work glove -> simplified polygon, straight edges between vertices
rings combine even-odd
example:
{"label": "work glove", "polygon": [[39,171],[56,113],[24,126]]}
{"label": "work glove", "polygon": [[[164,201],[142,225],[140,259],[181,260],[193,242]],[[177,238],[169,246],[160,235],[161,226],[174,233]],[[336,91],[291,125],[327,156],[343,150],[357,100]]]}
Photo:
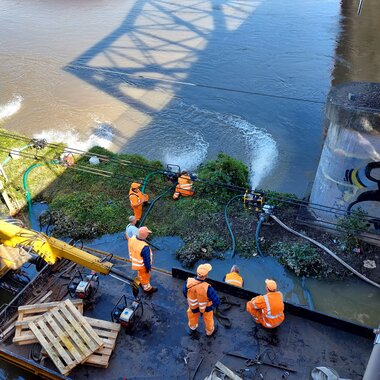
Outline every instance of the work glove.
{"label": "work glove", "polygon": [[150,269],[146,269],[146,273],[149,273],[150,271]]}

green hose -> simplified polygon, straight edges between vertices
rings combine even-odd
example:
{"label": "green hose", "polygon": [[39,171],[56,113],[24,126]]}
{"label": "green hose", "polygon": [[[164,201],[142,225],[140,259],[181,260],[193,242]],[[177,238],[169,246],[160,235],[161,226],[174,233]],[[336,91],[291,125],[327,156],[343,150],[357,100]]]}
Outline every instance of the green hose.
{"label": "green hose", "polygon": [[31,170],[32,170],[37,167],[44,165],[45,164],[38,163],[40,164],[34,164],[27,168],[28,169],[24,172],[23,179],[23,186],[26,193],[26,198],[28,206],[29,218],[31,218],[32,212],[32,200],[29,188],[27,182],[27,178]]}
{"label": "green hose", "polygon": [[[29,218],[31,218],[32,212],[32,198],[30,192],[30,190],[27,183],[27,179],[30,172],[32,170],[37,167],[44,165],[46,164],[44,163],[37,163],[39,164],[34,164],[27,168],[23,175],[23,186],[26,193],[26,198],[28,206]],[[59,162],[56,160],[52,160],[51,162],[52,164],[56,164]]]}
{"label": "green hose", "polygon": [[148,174],[145,178],[143,182],[141,190],[143,194],[144,192],[145,194],[145,189],[147,184],[150,177],[156,174],[162,174],[162,171],[157,171],[159,170],[155,171],[154,171]]}
{"label": "green hose", "polygon": [[233,197],[229,200],[225,207],[224,212],[226,223],[231,236],[232,242],[232,252],[230,258],[233,258],[235,254],[235,250],[236,244],[235,238],[229,222],[227,211],[229,204],[235,199],[239,197],[244,197],[244,194],[240,194]]}
{"label": "green hose", "polygon": [[142,226],[150,212],[156,202],[170,191],[174,189],[176,187],[176,183],[168,188],[162,193],[155,198],[153,200],[150,205],[148,209],[144,214],[141,220],[139,225]]}

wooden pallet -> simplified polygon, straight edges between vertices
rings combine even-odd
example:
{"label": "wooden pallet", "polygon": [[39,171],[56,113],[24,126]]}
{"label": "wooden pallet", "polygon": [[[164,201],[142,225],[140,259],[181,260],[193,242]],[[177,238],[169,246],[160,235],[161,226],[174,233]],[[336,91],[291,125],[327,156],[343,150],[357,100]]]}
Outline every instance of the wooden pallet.
{"label": "wooden pallet", "polygon": [[[86,321],[92,326],[94,330],[104,342],[104,346],[95,352],[90,356],[86,360],[83,364],[104,368],[108,368],[110,357],[112,353],[115,346],[117,337],[121,327],[120,324],[115,323],[102,320],[92,319],[94,318],[85,317]],[[44,356],[48,356],[45,350],[40,351]]]}
{"label": "wooden pallet", "polygon": [[51,310],[34,320],[28,322],[30,328],[38,340],[60,372],[64,375],[68,374],[74,367],[83,362],[97,350],[104,345],[103,340],[96,334],[94,330],[76,308],[70,300],[66,300]]}
{"label": "wooden pallet", "polygon": [[[38,343],[38,340],[30,329],[28,323],[36,319],[48,311],[59,305],[62,302],[50,302],[48,303],[41,303],[32,305],[20,306],[18,309],[18,318],[15,324],[15,334],[13,339],[13,343],[20,345],[24,345],[29,344]],[[83,302],[80,298],[79,300],[73,300],[72,302],[81,314],[83,314]]]}

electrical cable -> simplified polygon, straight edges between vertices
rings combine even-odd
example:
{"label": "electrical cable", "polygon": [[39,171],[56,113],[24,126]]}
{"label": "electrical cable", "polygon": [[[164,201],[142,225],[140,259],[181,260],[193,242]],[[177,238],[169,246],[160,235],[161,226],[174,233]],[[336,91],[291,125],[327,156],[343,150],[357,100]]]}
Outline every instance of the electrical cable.
{"label": "electrical cable", "polygon": [[[317,210],[335,214],[339,214],[343,216],[347,215],[346,211],[329,206],[312,203],[305,201],[292,198],[271,195],[263,191],[262,194],[270,200],[274,200],[277,201],[302,207],[302,206]],[[94,169],[87,166],[81,166],[77,164],[68,168],[76,170],[107,177],[114,177],[122,179],[126,179],[136,180],[136,177],[129,176],[125,175],[118,175],[112,172],[100,169],[94,168]],[[196,179],[197,182],[205,183],[211,185],[219,186],[227,189],[233,191],[233,190],[238,191],[245,190],[243,187],[204,180],[200,179]],[[38,156],[22,152],[20,156],[37,160],[45,158],[42,156]],[[374,216],[368,215],[362,218],[368,221],[366,222],[372,222],[373,219],[377,220],[378,218]],[[8,149],[0,146],[0,151],[8,151]],[[212,198],[213,201],[216,201],[215,198]],[[225,204],[224,202],[216,202],[220,203]],[[137,179],[142,181],[142,178]],[[161,172],[165,175],[164,171]]]}
{"label": "electrical cable", "polygon": [[244,94],[271,98],[303,102],[311,103],[316,104],[325,104],[325,102],[318,100],[302,98],[285,96],[286,95],[275,95],[261,92],[257,92],[217,86],[174,80],[162,78],[157,78],[146,76],[141,75],[137,75],[119,71],[100,68],[96,68],[87,66],[70,64],[66,67],[77,69],[83,69],[87,70],[103,72],[125,76],[135,79],[140,80],[142,79],[157,82],[170,83],[188,86],[195,87],[211,89],[221,91],[239,93]]}
{"label": "electrical cable", "polygon": [[[329,206],[312,203],[305,201],[286,197],[276,196],[269,194],[264,191],[262,195],[266,196],[269,200],[274,200],[303,207],[304,206],[313,209],[330,213],[339,214],[343,216],[347,215],[346,211]],[[73,169],[94,174],[102,175],[108,177],[115,177],[115,173],[100,169],[95,168],[95,170],[86,166],[78,166]],[[221,183],[200,179],[195,180],[199,182],[222,187],[231,190],[240,191],[245,190],[243,187]],[[99,155],[103,160],[108,161],[117,162],[123,165],[129,165],[153,169],[158,169],[152,166],[147,165],[133,164],[132,162],[124,160],[114,159],[104,155]],[[0,132],[0,136],[4,135],[11,138],[19,139],[23,141],[30,141],[27,138],[16,136],[2,132]],[[43,156],[31,155],[24,152],[19,155],[26,154],[29,158],[38,159],[44,158]],[[369,222],[373,219],[377,220],[378,218],[374,216],[368,215],[363,218]],[[92,156],[93,154],[75,149],[71,149],[87,156]],[[47,143],[45,146],[58,147],[62,150],[62,145]],[[134,180],[137,178],[123,175],[116,175],[116,177],[127,178]],[[9,148],[4,148],[0,146],[0,151],[4,151],[8,152]],[[164,170],[161,171],[164,175]],[[214,202],[215,198],[213,198]]]}

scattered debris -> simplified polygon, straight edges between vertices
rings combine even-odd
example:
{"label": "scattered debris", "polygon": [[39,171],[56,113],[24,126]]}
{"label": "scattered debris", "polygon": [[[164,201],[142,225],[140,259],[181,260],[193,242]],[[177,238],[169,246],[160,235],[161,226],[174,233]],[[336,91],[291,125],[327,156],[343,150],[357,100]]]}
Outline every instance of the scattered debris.
{"label": "scattered debris", "polygon": [[363,265],[365,268],[372,269],[376,268],[376,265],[375,260],[364,260],[363,263]]}

